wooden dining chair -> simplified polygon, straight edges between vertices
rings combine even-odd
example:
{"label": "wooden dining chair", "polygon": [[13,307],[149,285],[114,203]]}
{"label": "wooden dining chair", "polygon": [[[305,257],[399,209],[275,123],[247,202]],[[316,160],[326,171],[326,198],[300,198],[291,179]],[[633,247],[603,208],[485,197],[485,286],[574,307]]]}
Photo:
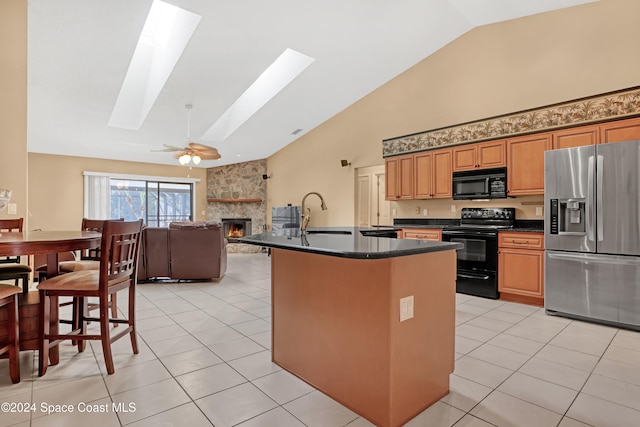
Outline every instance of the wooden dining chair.
{"label": "wooden dining chair", "polygon": [[0,284],[0,307],[6,307],[7,311],[7,334],[5,342],[0,344],[0,355],[8,354],[9,358],[10,376],[12,383],[20,382],[19,346],[19,331],[18,308],[18,295],[21,291],[18,287],[4,284]]}
{"label": "wooden dining chair", "polygon": [[[63,261],[59,262],[59,273],[65,273],[87,270],[98,270],[100,265],[100,247],[82,250],[78,259]],[[87,231],[102,232],[103,226],[105,220],[98,220],[83,218],[81,228],[82,231]],[[117,295],[113,294],[110,298],[111,316],[117,318]],[[90,311],[98,308],[97,304],[88,303],[88,308]],[[116,221],[125,221],[121,218]]]}
{"label": "wooden dining chair", "polygon": [[[28,265],[22,264],[20,262],[20,256],[5,257],[0,257],[0,280],[15,280],[15,286],[19,286],[19,281],[22,280],[22,289],[24,293],[28,292],[29,286],[29,276],[32,270]],[[23,218],[17,219],[0,219],[0,232],[23,232]]]}
{"label": "wooden dining chair", "polygon": [[[135,323],[135,293],[138,253],[141,238],[142,220],[133,222],[113,221],[104,221],[101,240],[99,270],[82,270],[59,275],[44,281],[38,285],[40,296],[39,375],[44,375],[47,369],[50,347],[58,344],[63,340],[77,340],[79,352],[84,351],[85,340],[101,340],[103,352],[108,375],[115,372],[110,344],[129,333],[134,354],[138,353]],[[58,330],[58,297],[71,297],[78,300],[78,307],[85,308],[84,299],[91,297],[98,297],[99,317],[89,317],[86,309],[80,309],[78,327],[66,334],[60,334]],[[126,319],[109,318],[109,297],[119,291],[128,289],[128,315]],[[86,327],[87,321],[99,322],[99,334],[87,334]],[[127,324],[127,327],[111,336],[110,324]]]}

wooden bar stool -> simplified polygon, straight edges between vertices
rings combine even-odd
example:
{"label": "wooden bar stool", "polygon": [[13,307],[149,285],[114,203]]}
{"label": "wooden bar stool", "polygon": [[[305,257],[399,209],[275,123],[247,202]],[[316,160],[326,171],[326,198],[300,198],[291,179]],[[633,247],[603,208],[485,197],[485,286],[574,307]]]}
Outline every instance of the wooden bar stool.
{"label": "wooden bar stool", "polygon": [[[142,224],[141,220],[134,222],[104,221],[101,240],[99,270],[82,270],[59,275],[44,281],[37,286],[40,294],[39,373],[41,377],[47,370],[50,346],[58,345],[62,340],[78,341],[78,351],[83,352],[86,340],[101,340],[108,375],[115,372],[110,343],[129,334],[134,355],[138,353],[135,325],[135,298],[136,272]],[[58,297],[70,296],[78,300],[78,322],[74,325],[74,330],[66,334],[60,334],[58,326]],[[129,302],[127,319],[109,318],[109,297],[121,290],[127,290]],[[99,301],[99,317],[89,317],[86,308],[85,300],[90,297],[97,297]],[[86,327],[87,321],[99,322],[99,334],[87,334]],[[124,324],[125,328],[112,336],[109,325],[117,323]]]}
{"label": "wooden bar stool", "polygon": [[10,366],[10,376],[12,383],[20,382],[19,346],[19,328],[17,295],[21,292],[20,288],[15,286],[0,284],[0,307],[7,307],[8,320],[7,325],[8,334],[6,343],[0,344],[0,355],[8,353]]}

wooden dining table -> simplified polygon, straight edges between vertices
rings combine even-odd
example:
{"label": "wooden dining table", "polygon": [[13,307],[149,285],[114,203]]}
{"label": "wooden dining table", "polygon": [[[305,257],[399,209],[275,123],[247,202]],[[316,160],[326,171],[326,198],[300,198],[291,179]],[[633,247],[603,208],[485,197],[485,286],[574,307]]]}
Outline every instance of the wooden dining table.
{"label": "wooden dining table", "polygon": [[71,251],[94,248],[100,245],[101,234],[97,232],[75,230],[77,231],[34,231],[12,232],[3,232],[0,238],[0,256],[19,256],[42,254],[47,254],[47,277],[52,277],[58,274],[58,252]]}
{"label": "wooden dining table", "polygon": [[[63,252],[95,248],[100,245],[101,233],[97,232],[75,230],[77,231],[39,231],[3,232],[0,238],[0,256],[24,256],[42,254],[47,254],[47,277],[52,277],[59,274],[58,263],[58,253]],[[38,336],[40,319],[38,306],[39,302],[38,291],[34,291],[19,295],[20,346],[20,350],[38,350]],[[55,366],[59,361],[58,345],[49,350],[50,363]],[[58,327],[57,323],[50,325],[51,331],[57,331]],[[1,327],[3,323],[0,315],[0,336],[4,335]],[[57,312],[57,307],[49,308]]]}

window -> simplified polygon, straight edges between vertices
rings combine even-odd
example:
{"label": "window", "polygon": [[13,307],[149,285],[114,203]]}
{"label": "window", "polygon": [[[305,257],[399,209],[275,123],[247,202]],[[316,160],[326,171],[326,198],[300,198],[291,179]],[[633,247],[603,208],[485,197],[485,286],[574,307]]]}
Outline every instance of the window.
{"label": "window", "polygon": [[172,183],[164,182],[114,179],[110,179],[110,219],[124,218],[126,221],[142,219],[147,226],[156,227],[167,227],[171,221],[193,221],[192,208],[192,184],[184,183]]}
{"label": "window", "polygon": [[156,227],[167,227],[171,221],[190,221],[194,219],[195,194],[195,183],[200,180],[189,178],[152,177],[128,175],[106,175],[98,173],[85,172],[85,217],[96,219],[108,218],[113,219],[123,218],[127,221],[142,219],[147,226]]}

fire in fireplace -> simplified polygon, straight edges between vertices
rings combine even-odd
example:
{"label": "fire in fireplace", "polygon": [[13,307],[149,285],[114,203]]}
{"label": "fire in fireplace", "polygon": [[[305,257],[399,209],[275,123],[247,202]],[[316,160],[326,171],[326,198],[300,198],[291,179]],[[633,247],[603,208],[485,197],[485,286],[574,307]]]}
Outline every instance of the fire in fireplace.
{"label": "fire in fireplace", "polygon": [[223,230],[225,236],[231,241],[251,234],[251,226],[252,220],[249,218],[222,218]]}

